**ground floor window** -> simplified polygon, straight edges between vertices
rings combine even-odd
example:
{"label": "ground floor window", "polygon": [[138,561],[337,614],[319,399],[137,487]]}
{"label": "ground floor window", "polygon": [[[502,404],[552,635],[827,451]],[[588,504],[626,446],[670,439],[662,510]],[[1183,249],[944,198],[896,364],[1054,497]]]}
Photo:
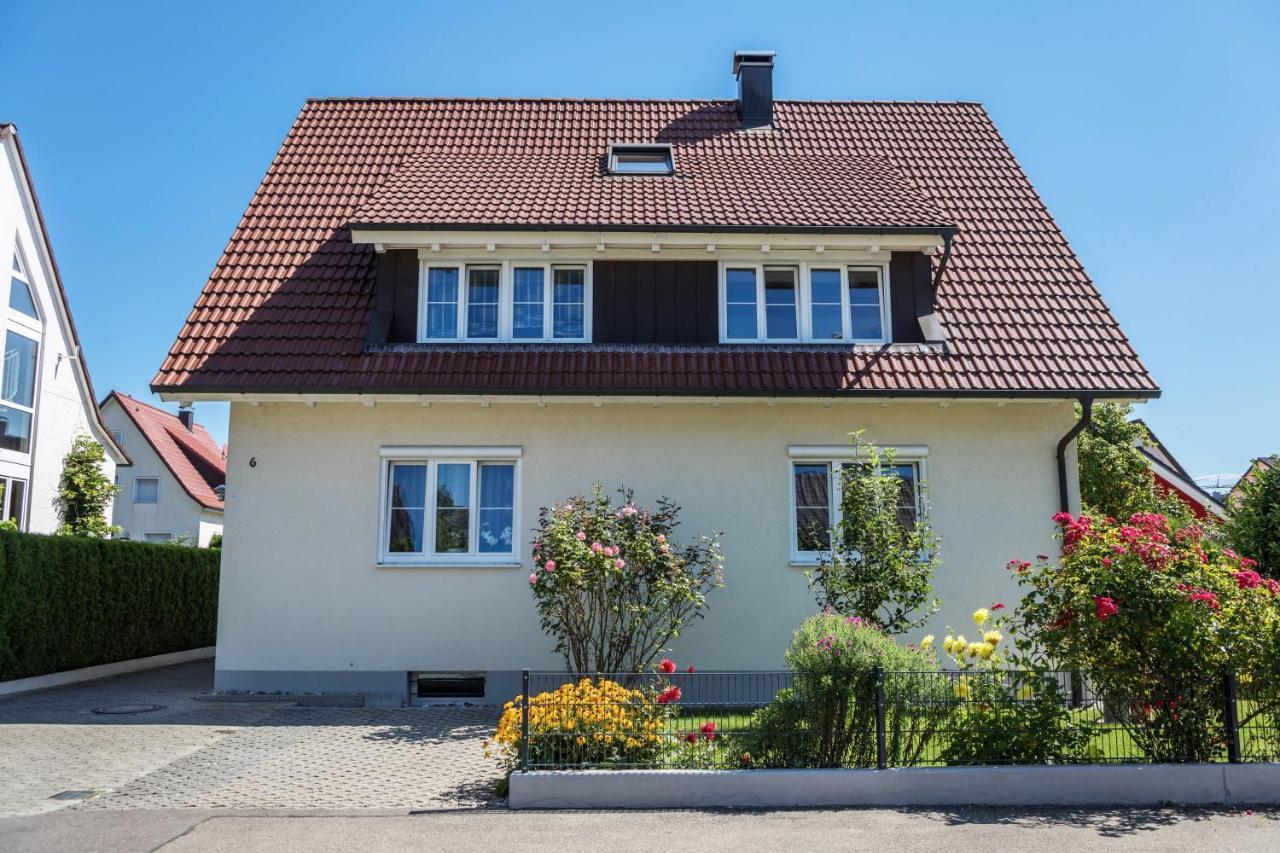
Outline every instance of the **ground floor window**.
{"label": "ground floor window", "polygon": [[[790,453],[791,552],[794,562],[816,562],[819,554],[830,546],[830,530],[841,520],[840,499],[841,479],[845,472],[862,463],[840,448],[812,448],[792,447]],[[898,510],[899,523],[913,526],[921,510],[923,471],[925,448],[910,448],[910,454],[898,453],[891,468],[902,480],[902,494]]]}
{"label": "ground floor window", "polygon": [[0,477],[0,519],[14,522],[20,530],[26,530],[26,503],[27,481],[14,478]]}
{"label": "ground floor window", "polygon": [[513,561],[518,559],[518,448],[386,448],[383,457],[380,561],[391,563],[481,563],[494,560]]}
{"label": "ground floor window", "polygon": [[144,535],[144,540],[149,543],[164,544],[171,542],[174,538],[172,532],[146,532]]}

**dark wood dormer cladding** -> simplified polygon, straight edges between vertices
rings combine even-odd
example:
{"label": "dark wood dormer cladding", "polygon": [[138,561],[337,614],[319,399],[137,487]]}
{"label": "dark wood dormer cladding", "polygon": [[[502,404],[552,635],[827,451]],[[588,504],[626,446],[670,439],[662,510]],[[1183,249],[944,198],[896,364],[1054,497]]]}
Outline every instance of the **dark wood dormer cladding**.
{"label": "dark wood dormer cladding", "polygon": [[647,261],[596,261],[593,265],[593,338],[596,343],[674,344],[715,344],[718,340],[718,267],[715,261]]}
{"label": "dark wood dormer cladding", "polygon": [[[713,345],[720,341],[718,267],[716,261],[593,261],[592,266],[592,343],[612,344]],[[419,263],[416,250],[389,250],[377,256],[375,307],[366,338],[367,344],[412,343],[416,341],[419,291]],[[893,343],[920,343],[926,341],[919,319],[934,314],[930,258],[919,252],[893,252],[889,263],[889,297]]]}

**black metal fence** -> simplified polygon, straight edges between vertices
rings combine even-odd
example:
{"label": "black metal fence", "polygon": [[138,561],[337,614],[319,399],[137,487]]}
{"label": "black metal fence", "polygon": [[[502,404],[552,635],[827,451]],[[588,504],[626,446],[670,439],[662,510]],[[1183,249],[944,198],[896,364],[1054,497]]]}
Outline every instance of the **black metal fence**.
{"label": "black metal fence", "polygon": [[816,675],[791,672],[733,672],[591,675],[525,671],[521,710],[520,768],[557,769],[590,767],[724,769],[838,767],[870,768],[1018,764],[1239,762],[1280,760],[1280,714],[1275,687],[1225,675],[1208,683],[1183,684],[1175,677],[1154,680],[1142,692],[1122,695],[1071,672],[993,671],[888,671],[877,669]]}

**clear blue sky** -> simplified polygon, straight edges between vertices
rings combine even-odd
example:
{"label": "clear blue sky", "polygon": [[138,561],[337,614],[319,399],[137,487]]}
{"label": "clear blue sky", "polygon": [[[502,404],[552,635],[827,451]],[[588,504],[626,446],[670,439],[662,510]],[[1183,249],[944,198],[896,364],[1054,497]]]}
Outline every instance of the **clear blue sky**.
{"label": "clear blue sky", "polygon": [[[985,104],[1164,391],[1164,398],[1139,410],[1194,474],[1240,471],[1252,455],[1280,451],[1280,383],[1274,367],[1280,279],[1274,270],[1280,235],[1280,2],[998,2],[662,3],[629,16],[619,4],[264,2],[81,4],[0,0],[0,32],[5,32],[0,117],[20,127],[99,393],[115,388],[141,396],[305,97],[366,95],[732,97],[731,52],[736,47],[777,49],[776,95],[784,98],[977,100]],[[225,405],[202,404],[198,417],[225,436]]]}

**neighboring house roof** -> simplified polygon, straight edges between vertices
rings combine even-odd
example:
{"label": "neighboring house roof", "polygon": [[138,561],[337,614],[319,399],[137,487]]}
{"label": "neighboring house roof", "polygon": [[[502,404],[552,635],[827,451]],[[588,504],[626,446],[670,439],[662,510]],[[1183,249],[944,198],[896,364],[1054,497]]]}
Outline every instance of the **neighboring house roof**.
{"label": "neighboring house roof", "polygon": [[12,140],[22,178],[35,217],[37,236],[42,243],[41,248],[48,260],[48,267],[51,272],[51,287],[58,301],[59,314],[74,352],[70,361],[82,386],[83,398],[90,418],[99,431],[98,439],[117,464],[127,465],[132,463],[129,457],[114,441],[95,404],[96,398],[82,345],[78,333],[31,174],[16,126],[10,123],[0,122],[0,145],[7,140]]}
{"label": "neighboring house roof", "polygon": [[1179,462],[1142,419],[1133,419],[1146,430],[1148,441],[1139,445],[1139,449],[1147,459],[1158,486],[1165,492],[1173,492],[1192,508],[1196,515],[1202,517],[1207,514],[1212,514],[1220,518],[1225,518],[1225,508],[1216,498],[1197,484],[1192,476]]}
{"label": "neighboring house roof", "polygon": [[1236,505],[1242,499],[1241,486],[1246,482],[1252,482],[1256,477],[1280,464],[1280,456],[1269,456],[1252,459],[1249,467],[1228,494],[1226,500]]}
{"label": "neighboring house roof", "polygon": [[189,431],[176,415],[138,400],[120,392],[112,391],[102,403],[114,400],[127,415],[187,494],[204,508],[221,511],[224,504],[214,490],[226,483],[226,461],[223,451],[204,427],[197,423]]}
{"label": "neighboring house roof", "polygon": [[[152,384],[155,390],[174,393],[339,392],[796,395],[903,394],[1151,397],[1160,393],[984,110],[972,103],[778,101],[774,106],[774,130],[742,132],[735,101],[350,99],[306,102]],[[955,224],[959,232],[936,301],[947,335],[947,349],[808,346],[408,345],[366,348],[364,341],[374,304],[374,247],[352,244],[349,226],[363,218],[385,226],[410,223],[461,228],[480,223],[551,229],[674,227],[768,231],[785,224],[820,230],[861,223]],[[610,142],[670,142],[678,171],[674,179],[604,178],[599,167]],[[702,204],[682,188],[686,180],[707,194]],[[783,196],[775,202],[758,196],[775,190]]]}

